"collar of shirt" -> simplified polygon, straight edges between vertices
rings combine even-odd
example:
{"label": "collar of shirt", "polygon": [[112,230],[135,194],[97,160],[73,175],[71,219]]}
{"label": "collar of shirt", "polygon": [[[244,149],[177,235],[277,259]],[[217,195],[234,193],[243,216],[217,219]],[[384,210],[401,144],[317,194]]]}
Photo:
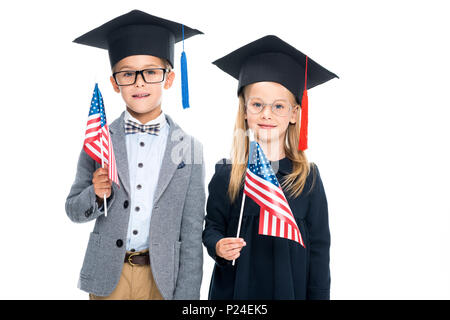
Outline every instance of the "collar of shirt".
{"label": "collar of shirt", "polygon": [[293,166],[292,161],[288,158],[286,157],[276,161],[268,161],[270,162],[272,166],[278,165],[278,172],[280,172],[280,174],[285,175],[289,174],[292,172]]}
{"label": "collar of shirt", "polygon": [[[145,125],[150,125],[158,123],[160,123],[160,131],[166,124],[166,120],[164,112],[161,111],[161,114],[156,118],[144,124]],[[125,123],[127,120],[131,120],[139,124],[143,124],[142,123],[131,115],[128,111],[129,110],[125,110],[124,121]]]}

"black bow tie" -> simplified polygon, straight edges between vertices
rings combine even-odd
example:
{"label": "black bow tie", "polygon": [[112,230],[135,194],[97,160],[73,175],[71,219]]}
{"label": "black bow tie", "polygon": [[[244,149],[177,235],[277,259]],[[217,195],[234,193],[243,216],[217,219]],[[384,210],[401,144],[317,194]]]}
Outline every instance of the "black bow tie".
{"label": "black bow tie", "polygon": [[160,123],[149,125],[143,125],[135,122],[131,120],[126,120],[125,125],[125,133],[128,134],[132,134],[140,132],[146,133],[154,135],[158,135],[158,134],[160,130]]}

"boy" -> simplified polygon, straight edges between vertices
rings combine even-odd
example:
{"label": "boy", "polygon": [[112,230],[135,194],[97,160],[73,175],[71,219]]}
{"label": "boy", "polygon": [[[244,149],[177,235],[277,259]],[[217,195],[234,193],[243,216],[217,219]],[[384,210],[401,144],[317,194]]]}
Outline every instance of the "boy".
{"label": "boy", "polygon": [[[112,71],[111,82],[115,91],[121,94],[127,109],[110,126],[110,133],[115,155],[120,187],[109,180],[107,168],[103,168],[82,149],[79,159],[76,177],[66,201],[66,212],[71,220],[79,223],[97,220],[90,236],[79,280],[79,288],[90,293],[90,299],[199,299],[203,259],[201,239],[205,200],[204,181],[204,169],[201,144],[181,130],[179,126],[161,110],[162,91],[170,88],[174,80],[173,63],[174,43],[180,41],[183,27],[179,24],[135,10],[110,21],[78,38],[74,42],[101,48],[108,49]],[[184,39],[202,32],[184,26]],[[107,199],[107,218],[104,214],[104,194]]]}

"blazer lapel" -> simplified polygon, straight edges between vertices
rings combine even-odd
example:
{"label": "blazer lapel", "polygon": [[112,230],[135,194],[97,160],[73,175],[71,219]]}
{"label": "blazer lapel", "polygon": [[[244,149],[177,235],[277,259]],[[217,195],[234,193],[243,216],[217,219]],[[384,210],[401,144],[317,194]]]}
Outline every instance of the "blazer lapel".
{"label": "blazer lapel", "polygon": [[114,154],[116,159],[116,165],[118,173],[118,176],[125,190],[129,195],[129,179],[127,150],[126,145],[124,127],[124,118],[125,112],[123,112],[120,117],[111,124],[110,128],[111,138],[114,150]]}
{"label": "blazer lapel", "polygon": [[[165,115],[170,127],[165,150],[159,175],[159,177],[154,196],[154,205],[158,201],[164,191],[167,187],[175,172],[182,159],[172,159],[172,151],[174,147],[179,146],[180,141],[184,140],[184,134],[181,130],[173,121],[168,115]],[[177,133],[177,138],[173,137],[175,132]]]}

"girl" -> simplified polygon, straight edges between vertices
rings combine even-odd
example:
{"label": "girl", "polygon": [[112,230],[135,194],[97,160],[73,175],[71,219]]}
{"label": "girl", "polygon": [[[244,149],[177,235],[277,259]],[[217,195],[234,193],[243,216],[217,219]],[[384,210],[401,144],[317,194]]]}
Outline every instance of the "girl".
{"label": "girl", "polygon": [[[306,89],[325,82],[337,76],[322,67],[293,47],[275,36],[266,36],[247,45],[214,62],[221,69],[239,80],[238,92],[239,104],[230,163],[224,160],[216,164],[215,173],[209,184],[209,193],[205,228],[203,234],[203,242],[215,264],[210,286],[209,299],[329,299],[330,282],[329,259],[330,236],[328,222],[327,200],[317,166],[308,162],[304,153],[306,146],[307,101]],[[243,188],[249,153],[249,140],[246,134],[250,128],[271,165],[283,190],[300,232],[303,244],[284,238],[259,234],[260,206],[247,196],[244,203],[240,234],[236,239],[243,194]],[[302,105],[300,126],[300,101]]]}

